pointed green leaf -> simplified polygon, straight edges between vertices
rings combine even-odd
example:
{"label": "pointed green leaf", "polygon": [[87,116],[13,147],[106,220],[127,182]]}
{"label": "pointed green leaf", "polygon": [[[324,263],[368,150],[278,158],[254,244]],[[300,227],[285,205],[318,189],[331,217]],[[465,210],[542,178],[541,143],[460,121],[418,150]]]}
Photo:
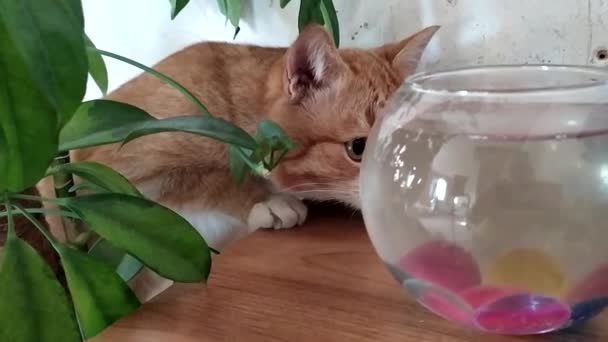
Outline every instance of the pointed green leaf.
{"label": "pointed green leaf", "polygon": [[156,121],[156,119],[144,111],[134,106],[119,102],[106,100],[95,100],[83,103],[70,121],[61,131],[59,149],[63,151],[94,146],[122,141],[134,128],[146,122]]}
{"label": "pointed green leaf", "polygon": [[217,0],[218,2],[218,6],[221,14],[225,16],[227,20],[227,0]]}
{"label": "pointed green leaf", "polygon": [[62,199],[62,204],[72,209],[99,235],[117,247],[124,250],[138,259],[161,276],[180,282],[198,282],[206,280],[210,270],[211,258],[209,249],[205,241],[195,229],[183,218],[171,210],[153,202],[142,198],[120,194],[97,194],[99,195],[83,196]]}
{"label": "pointed green leaf", "polygon": [[263,160],[267,168],[270,170],[275,167],[282,158],[291,150],[295,147],[295,143],[290,139],[282,128],[272,121],[268,120],[263,120],[258,123],[258,129],[256,135],[256,139],[258,143],[258,147],[253,154],[254,160],[258,161]]}
{"label": "pointed green leaf", "polygon": [[73,174],[109,192],[125,194],[135,196],[142,196],[142,194],[123,176],[111,168],[101,164],[93,162],[72,162],[51,167],[47,173],[49,175],[53,175],[59,173]]}
{"label": "pointed green leaf", "polygon": [[143,269],[143,264],[139,261],[124,251],[114,246],[108,241],[100,238],[89,250],[90,255],[112,267],[124,281],[129,281]]}
{"label": "pointed green leaf", "polygon": [[138,62],[120,55],[115,54],[107,51],[96,49],[97,52],[104,56],[108,56],[109,57],[123,62],[138,68],[155,77],[161,80],[165,83],[171,86],[180,92],[196,106],[197,106],[201,114],[212,116],[207,109],[194,94],[187,89],[183,86],[173,79],[162,73],[152,68],[146,66]]}
{"label": "pointed green leaf", "polygon": [[325,24],[322,13],[320,7],[320,0],[301,0],[298,19],[298,28],[301,33],[309,24],[313,23],[317,23],[321,25]]}
{"label": "pointed green leaf", "polygon": [[69,190],[68,188],[68,192],[73,193],[83,190],[88,190],[92,191],[96,193],[105,193],[109,191],[100,187],[94,184],[87,181],[82,181],[78,183],[73,185]]}
{"label": "pointed green leaf", "polygon": [[238,35],[241,29],[240,30],[240,26],[237,26],[235,29],[234,35],[233,36],[233,40],[236,39],[236,38]]}
{"label": "pointed green leaf", "polygon": [[277,124],[273,121],[264,119],[258,122],[256,138],[259,141],[267,139],[276,139],[276,142],[283,144],[285,147],[290,149],[295,147],[295,145],[284,130]]}
{"label": "pointed green leaf", "polygon": [[233,38],[235,38],[240,30],[239,26],[242,10],[242,0],[218,0],[218,4],[220,11],[233,26],[235,29],[235,33]]}
{"label": "pointed green leaf", "polygon": [[132,291],[113,269],[89,255],[72,248],[61,246],[59,252],[67,282],[81,328],[86,338],[90,338],[98,334],[119,319],[135,311],[140,305],[139,301]]}
{"label": "pointed green leaf", "polygon": [[100,187],[94,184],[87,181],[80,181],[80,182],[71,186],[68,190],[69,193],[76,193],[80,191],[89,191],[89,193],[105,193],[109,192],[108,190]]}
{"label": "pointed green leaf", "polygon": [[49,96],[41,91],[36,78],[29,69],[27,58],[20,54],[17,46],[8,30],[8,24],[5,20],[3,10],[8,8],[14,12],[14,6],[22,3],[17,1],[0,0],[0,131],[0,191],[7,190],[15,192],[19,192],[33,185],[41,178],[57,152],[57,140],[56,136],[58,117],[55,107],[49,100]]}
{"label": "pointed green leaf", "polygon": [[220,118],[198,115],[182,116],[169,118],[161,120],[146,122],[138,126],[133,128],[132,132],[123,140],[125,144],[142,136],[164,132],[185,132],[212,138],[220,141],[250,149],[255,148],[255,140],[244,130],[228,121]]}
{"label": "pointed green leaf", "polygon": [[171,19],[175,19],[176,17],[185,7],[188,4],[189,0],[169,0],[171,5]]}
{"label": "pointed green leaf", "polygon": [[229,148],[229,165],[230,171],[234,181],[238,185],[242,185],[246,177],[250,170],[247,166],[244,160],[241,156],[236,150],[239,147],[231,146]]}
{"label": "pointed green leaf", "polygon": [[44,94],[39,92],[18,57],[14,57],[15,49],[4,44],[2,28],[0,25],[0,78],[0,191],[8,190],[15,192],[19,192],[35,184],[41,179],[57,152],[57,117],[50,103],[46,102]]}
{"label": "pointed green leaf", "polygon": [[115,269],[120,263],[125,253],[124,250],[115,247],[111,243],[104,239],[98,239],[91,247],[88,252],[88,254],[101,261],[102,261],[110,266]]}
{"label": "pointed green leaf", "polygon": [[321,0],[320,6],[325,26],[333,37],[334,42],[336,46],[340,46],[340,34],[339,23],[336,11],[332,0]]}
{"label": "pointed green leaf", "polygon": [[281,8],[285,8],[289,3],[292,0],[281,0],[280,2],[280,6]]}
{"label": "pointed green leaf", "polygon": [[[46,100],[58,114],[57,120],[60,127],[68,121],[84,97],[88,71],[85,47],[83,14],[80,0],[0,0],[0,49],[1,53],[0,64],[7,69],[12,69],[15,58],[20,58],[19,64],[23,64],[28,72],[27,77],[41,94],[42,98],[31,97],[30,101],[37,102]],[[5,71],[1,73],[4,82],[8,83],[19,82],[19,80],[4,79]],[[20,106],[12,110],[21,110]],[[44,112],[38,115],[48,115]]]}
{"label": "pointed green leaf", "polygon": [[2,327],[0,331],[0,341],[39,342],[81,342],[80,330],[75,319],[73,309],[69,303],[65,292],[46,263],[31,246],[25,242],[14,237],[9,237],[6,243],[0,271],[0,320]]}
{"label": "pointed green leaf", "polygon": [[89,73],[101,91],[103,95],[107,95],[108,85],[108,77],[106,65],[104,60],[100,53],[97,51],[95,46],[88,36],[85,35],[86,49],[88,60]]}

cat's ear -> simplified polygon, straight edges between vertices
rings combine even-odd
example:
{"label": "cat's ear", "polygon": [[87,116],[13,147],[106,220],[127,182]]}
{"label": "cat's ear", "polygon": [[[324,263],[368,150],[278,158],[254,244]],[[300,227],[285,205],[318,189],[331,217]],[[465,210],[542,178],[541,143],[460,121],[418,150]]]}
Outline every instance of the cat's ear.
{"label": "cat's ear", "polygon": [[287,51],[286,60],[286,65],[287,91],[291,102],[296,102],[307,96],[310,92],[328,85],[336,78],[340,61],[338,50],[329,34],[322,26],[316,25],[310,25],[301,33],[297,39]]}
{"label": "cat's ear", "polygon": [[376,52],[388,60],[394,68],[398,70],[403,78],[411,74],[415,71],[422,56],[428,44],[440,27],[441,26],[430,26],[403,40],[397,43],[392,44],[388,44],[377,49]]}

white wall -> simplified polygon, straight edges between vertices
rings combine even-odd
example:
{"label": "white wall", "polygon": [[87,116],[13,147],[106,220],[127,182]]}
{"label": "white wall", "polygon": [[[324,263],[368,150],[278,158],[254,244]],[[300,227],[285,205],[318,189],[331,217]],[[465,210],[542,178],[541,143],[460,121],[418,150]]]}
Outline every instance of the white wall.
{"label": "white wall", "polygon": [[[428,25],[439,24],[444,26],[427,52],[422,68],[431,69],[460,65],[510,63],[552,63],[585,64],[594,62],[593,57],[596,49],[608,46],[608,2],[601,0],[341,0],[334,0],[342,28],[341,35],[342,45],[364,47],[377,45],[404,37]],[[170,21],[168,0],[83,0],[87,31],[98,47],[118,53],[150,65],[171,53],[193,42],[204,40],[232,40],[233,30],[217,12],[217,0],[193,0],[175,21]],[[297,14],[299,1],[295,0],[284,10],[279,9],[279,0],[243,0],[245,5],[242,29],[235,42],[268,45],[287,45],[297,36]],[[139,71],[122,63],[108,60],[111,90],[136,75]],[[100,96],[94,86],[89,86],[88,98]]]}

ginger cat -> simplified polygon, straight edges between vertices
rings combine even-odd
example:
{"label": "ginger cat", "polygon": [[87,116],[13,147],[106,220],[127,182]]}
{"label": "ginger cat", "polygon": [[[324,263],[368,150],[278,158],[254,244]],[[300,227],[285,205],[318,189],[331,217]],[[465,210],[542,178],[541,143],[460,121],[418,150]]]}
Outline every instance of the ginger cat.
{"label": "ginger cat", "polygon": [[[328,33],[320,26],[309,26],[289,48],[271,48],[207,42],[194,45],[172,55],[159,63],[155,68],[180,82],[204,103],[213,115],[229,120],[252,133],[259,119],[268,118],[278,123],[298,145],[271,174],[268,179],[249,178],[240,189],[233,182],[229,173],[226,145],[213,140],[183,133],[166,133],[143,137],[118,150],[116,144],[72,152],[72,160],[90,160],[109,165],[126,176],[149,198],[157,201],[181,214],[195,226],[213,248],[220,249],[232,240],[258,228],[290,228],[302,223],[306,218],[307,210],[301,199],[337,200],[359,208],[358,189],[359,164],[369,130],[385,101],[416,68],[426,46],[437,30],[437,26],[429,27],[402,41],[373,49],[337,49]],[[197,113],[197,108],[180,93],[151,75],[142,74],[110,94],[107,98],[132,104],[145,110],[158,118]]]}

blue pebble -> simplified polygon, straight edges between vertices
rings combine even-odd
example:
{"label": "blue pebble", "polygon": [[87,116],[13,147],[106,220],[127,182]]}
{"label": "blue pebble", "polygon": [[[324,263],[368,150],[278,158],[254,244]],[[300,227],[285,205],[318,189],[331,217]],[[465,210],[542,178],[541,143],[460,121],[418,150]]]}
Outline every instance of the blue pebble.
{"label": "blue pebble", "polygon": [[608,305],[608,297],[601,297],[582,302],[577,304],[573,306],[571,313],[571,317],[568,323],[564,327],[564,329],[571,328],[575,327],[593,318],[601,313]]}

